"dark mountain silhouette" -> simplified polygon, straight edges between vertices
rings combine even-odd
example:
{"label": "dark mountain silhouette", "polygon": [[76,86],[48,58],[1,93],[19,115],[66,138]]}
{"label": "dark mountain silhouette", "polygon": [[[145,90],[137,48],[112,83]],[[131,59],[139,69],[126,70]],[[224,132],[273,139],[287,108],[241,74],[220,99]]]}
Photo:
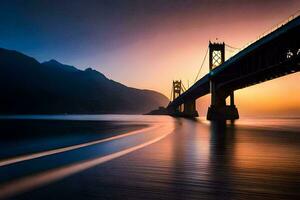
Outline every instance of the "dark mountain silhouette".
{"label": "dark mountain silhouette", "polygon": [[57,61],[53,59],[52,60],[42,63],[42,65],[43,65],[50,68],[57,68],[62,69],[66,71],[72,72],[76,72],[80,71],[80,70],[73,66],[62,64]]}
{"label": "dark mountain silhouette", "polygon": [[157,92],[149,90],[142,90],[128,87],[105,77],[103,74],[90,68],[83,71],[71,66],[62,64],[54,60],[42,63],[40,63],[33,58],[18,52],[0,48],[0,89],[1,93],[0,102],[0,114],[6,114],[63,113],[144,113],[168,103],[168,99],[163,95]]}

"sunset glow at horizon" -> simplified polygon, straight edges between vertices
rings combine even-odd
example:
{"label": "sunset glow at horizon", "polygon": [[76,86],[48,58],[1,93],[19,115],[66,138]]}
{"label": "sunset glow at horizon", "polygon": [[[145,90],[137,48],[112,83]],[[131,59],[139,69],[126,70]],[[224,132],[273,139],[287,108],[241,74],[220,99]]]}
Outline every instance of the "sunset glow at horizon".
{"label": "sunset glow at horizon", "polygon": [[[94,1],[84,4],[78,2],[74,3],[66,1],[62,3],[41,3],[32,7],[12,3],[0,8],[2,15],[1,23],[3,30],[0,34],[0,47],[17,50],[34,57],[41,62],[52,59],[81,68],[91,67],[103,73],[109,78],[131,87],[154,90],[161,92],[169,98],[172,80],[182,80],[185,86],[193,84],[198,71],[210,41],[224,42],[238,48],[242,48],[248,43],[255,40],[266,31],[286,19],[300,8],[300,1],[292,0],[287,1],[269,0],[262,2],[257,0],[251,1],[242,0],[216,1],[201,0],[199,1],[155,1],[151,2],[133,1],[115,1],[115,3],[101,3]],[[292,115],[300,115],[300,74],[297,73],[236,91],[235,102],[241,115],[265,114]],[[206,115],[209,98],[204,97],[198,100],[198,110],[201,115]],[[200,77],[208,73],[208,59],[206,59]],[[231,57],[230,52],[226,51],[226,58]]]}

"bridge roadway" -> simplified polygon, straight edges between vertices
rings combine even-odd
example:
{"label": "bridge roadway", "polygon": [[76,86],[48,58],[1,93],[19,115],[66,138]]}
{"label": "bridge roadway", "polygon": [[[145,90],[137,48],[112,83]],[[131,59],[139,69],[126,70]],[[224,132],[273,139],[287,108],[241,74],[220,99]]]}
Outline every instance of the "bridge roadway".
{"label": "bridge roadway", "polygon": [[212,80],[215,84],[216,89],[225,99],[235,90],[243,88],[293,73],[300,71],[300,15],[250,45],[217,67],[213,69],[207,74],[199,80],[187,90],[169,104],[168,109],[176,108],[188,101],[195,100],[200,97],[210,93],[210,83]]}

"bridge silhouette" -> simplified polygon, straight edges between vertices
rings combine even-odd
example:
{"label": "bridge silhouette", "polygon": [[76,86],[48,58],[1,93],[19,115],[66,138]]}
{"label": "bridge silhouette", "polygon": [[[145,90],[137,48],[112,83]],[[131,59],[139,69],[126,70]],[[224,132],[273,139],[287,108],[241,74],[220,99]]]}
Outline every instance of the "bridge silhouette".
{"label": "bridge silhouette", "polygon": [[[225,43],[215,43],[209,42],[208,52],[209,56],[209,72],[190,87],[186,91],[181,81],[173,81],[172,98],[167,108],[168,113],[173,116],[192,117],[197,117],[198,113],[196,109],[196,99],[211,93],[211,104],[206,115],[208,120],[233,120],[239,118],[239,114],[234,102],[234,91],[243,88],[290,74],[300,71],[300,15],[293,15],[286,22],[279,25],[269,32],[265,34],[232,57],[225,61]],[[226,106],[226,98],[230,96],[230,104]]]}

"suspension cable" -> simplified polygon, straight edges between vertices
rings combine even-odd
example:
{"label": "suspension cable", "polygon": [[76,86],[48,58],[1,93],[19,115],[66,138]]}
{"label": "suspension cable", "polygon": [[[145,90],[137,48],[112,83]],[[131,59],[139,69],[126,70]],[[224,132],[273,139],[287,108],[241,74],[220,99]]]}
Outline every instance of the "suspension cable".
{"label": "suspension cable", "polygon": [[173,97],[172,99],[173,93],[173,85],[172,85],[170,97],[170,101],[173,101]]}
{"label": "suspension cable", "polygon": [[226,46],[232,49],[239,50],[241,50],[241,48],[235,47],[225,43]]}
{"label": "suspension cable", "polygon": [[185,92],[186,90],[186,88],[183,83],[181,83],[182,87],[182,91]]}
{"label": "suspension cable", "polygon": [[197,75],[194,82],[194,84],[197,80],[203,67],[205,61],[208,53],[208,49],[207,47],[206,52],[201,65],[199,70],[198,71]]}

